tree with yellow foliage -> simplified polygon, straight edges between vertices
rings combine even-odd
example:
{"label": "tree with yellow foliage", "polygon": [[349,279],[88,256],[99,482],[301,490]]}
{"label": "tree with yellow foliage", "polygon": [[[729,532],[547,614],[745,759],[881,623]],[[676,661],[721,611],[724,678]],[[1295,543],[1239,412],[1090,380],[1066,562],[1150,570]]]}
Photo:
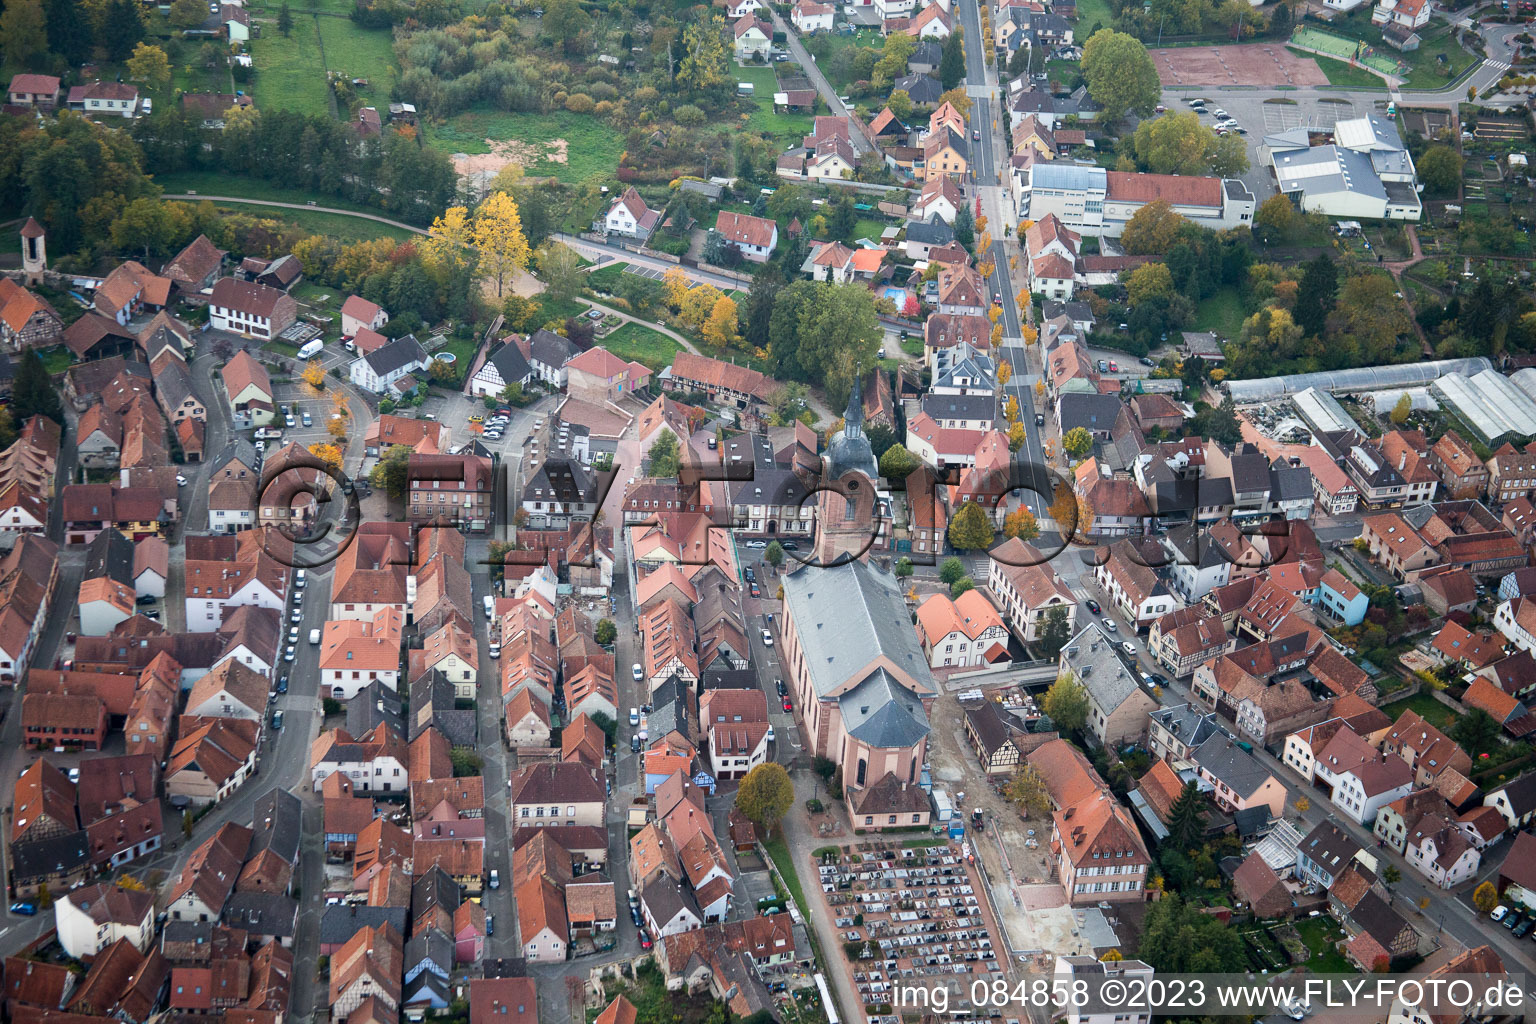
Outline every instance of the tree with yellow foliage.
{"label": "tree with yellow foliage", "polygon": [[[984,280],[990,279],[995,269],[995,264],[990,257],[977,264],[976,270]],[[977,250],[984,253],[987,250]]]}
{"label": "tree with yellow foliage", "polygon": [[735,302],[727,296],[722,295],[716,302],[702,328],[703,337],[712,346],[723,349],[738,338],[738,310]]}
{"label": "tree with yellow foliage", "polygon": [[316,443],[309,446],[309,451],[326,465],[332,472],[340,472],[343,464],[343,455],[341,450],[337,445],[325,443]]}
{"label": "tree with yellow foliage", "polygon": [[989,309],[987,314],[992,323],[996,324],[1000,319],[1002,315],[1002,309],[1000,305],[992,305]]}
{"label": "tree with yellow foliage", "polygon": [[990,333],[990,344],[995,350],[1001,345],[1003,334],[1003,325],[999,322],[994,322],[993,326]]}
{"label": "tree with yellow foliage", "polygon": [[993,242],[992,236],[985,231],[981,223],[977,223],[975,230],[978,232],[977,252],[986,252],[990,250]]}
{"label": "tree with yellow foliage", "polygon": [[665,273],[663,279],[664,292],[666,301],[670,308],[676,311],[680,309],[689,291],[690,283],[687,274],[679,267],[671,267]]}
{"label": "tree with yellow foliage", "polygon": [[1011,363],[1005,360],[999,360],[996,371],[997,384],[1000,386],[1006,385],[1011,378],[1012,373]]}
{"label": "tree with yellow foliage", "polygon": [[1022,422],[1016,421],[1009,425],[1008,434],[1009,446],[1011,452],[1016,452],[1020,450],[1026,441],[1026,435],[1025,428]]}
{"label": "tree with yellow foliage", "polygon": [[1010,423],[1018,421],[1020,417],[1018,401],[1016,396],[1008,396],[1004,404],[1004,410],[1005,419]]}
{"label": "tree with yellow foliage", "polygon": [[986,233],[987,225],[988,221],[985,215],[980,215],[975,218],[974,229],[976,233],[984,238],[991,239]]}
{"label": "tree with yellow foliage", "polygon": [[348,434],[348,429],[347,420],[343,417],[333,415],[327,419],[327,430],[330,435],[339,442],[346,438]]}
{"label": "tree with yellow foliage", "polygon": [[472,241],[479,254],[481,272],[495,281],[499,298],[503,295],[506,282],[518,271],[527,268],[532,254],[521,226],[520,216],[515,200],[505,192],[492,192],[477,208],[473,223]]}
{"label": "tree with yellow foliage", "polygon": [[1035,382],[1034,388],[1037,398],[1043,398],[1045,395],[1046,387],[1042,379]]}
{"label": "tree with yellow foliage", "polygon": [[345,395],[339,391],[332,391],[330,395],[334,416],[339,418],[346,419],[350,417],[351,411]]}
{"label": "tree with yellow foliage", "polygon": [[1038,338],[1039,333],[1037,328],[1030,324],[1023,324],[1021,327],[1021,336],[1026,344],[1034,344]]}
{"label": "tree with yellow foliage", "polygon": [[699,329],[712,314],[717,303],[723,297],[721,292],[712,285],[702,284],[691,289],[683,299],[679,314],[684,323],[695,329]]}
{"label": "tree with yellow foliage", "polygon": [[1058,532],[1068,534],[1077,522],[1079,508],[1076,498],[1069,485],[1063,481],[1058,482],[1053,500],[1048,509],[1051,517],[1058,526]]}
{"label": "tree with yellow foliage", "polygon": [[1018,225],[1016,233],[1018,239],[1021,244],[1024,242],[1026,234],[1029,228],[1033,226],[1034,222],[1028,219],[1023,219]]}
{"label": "tree with yellow foliage", "polygon": [[426,263],[437,268],[454,268],[467,264],[470,258],[471,230],[467,208],[455,205],[433,220],[427,239],[420,244]]}
{"label": "tree with yellow foliage", "polygon": [[302,374],[303,380],[317,391],[324,391],[326,380],[325,369],[318,357],[309,360]]}

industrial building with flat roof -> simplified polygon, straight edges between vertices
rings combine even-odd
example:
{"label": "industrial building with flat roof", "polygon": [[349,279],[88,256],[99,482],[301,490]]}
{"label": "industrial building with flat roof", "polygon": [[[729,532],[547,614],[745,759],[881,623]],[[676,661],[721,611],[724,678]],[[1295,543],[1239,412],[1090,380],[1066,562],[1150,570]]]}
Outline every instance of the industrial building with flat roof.
{"label": "industrial building with flat roof", "polygon": [[1282,194],[1290,196],[1300,209],[1332,217],[1419,220],[1422,213],[1414,165],[1394,122],[1373,114],[1338,122],[1330,132],[1302,126],[1264,137],[1264,142]]}
{"label": "industrial building with flat roof", "polygon": [[1257,200],[1240,179],[1119,172],[1060,161],[1046,161],[1012,169],[1011,189],[1019,217],[1038,221],[1053,213],[1070,229],[1088,235],[1119,236],[1136,211],[1155,201],[1165,201],[1177,213],[1202,227],[1218,231],[1251,224]]}

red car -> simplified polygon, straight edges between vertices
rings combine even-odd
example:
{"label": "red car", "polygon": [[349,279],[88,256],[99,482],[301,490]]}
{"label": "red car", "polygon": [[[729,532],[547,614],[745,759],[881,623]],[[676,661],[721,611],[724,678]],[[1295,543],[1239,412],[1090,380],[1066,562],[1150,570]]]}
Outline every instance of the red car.
{"label": "red car", "polygon": [[640,942],[641,948],[647,950],[652,948],[653,943],[649,935],[645,931],[640,931]]}
{"label": "red car", "polygon": [[791,700],[786,697],[782,703],[782,709],[786,712],[791,712],[793,709]]}
{"label": "red car", "polygon": [[752,583],[750,586],[750,592],[752,597],[757,598],[761,596],[760,589],[756,583]]}

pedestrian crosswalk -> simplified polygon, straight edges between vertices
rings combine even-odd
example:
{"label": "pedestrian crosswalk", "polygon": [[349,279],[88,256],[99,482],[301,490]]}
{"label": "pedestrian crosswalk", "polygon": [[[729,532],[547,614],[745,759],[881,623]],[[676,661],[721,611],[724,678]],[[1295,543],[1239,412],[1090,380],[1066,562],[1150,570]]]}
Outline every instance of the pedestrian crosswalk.
{"label": "pedestrian crosswalk", "polygon": [[1508,70],[1511,66],[1508,62],[1496,60],[1487,60],[1484,65],[1492,70],[1501,71]]}

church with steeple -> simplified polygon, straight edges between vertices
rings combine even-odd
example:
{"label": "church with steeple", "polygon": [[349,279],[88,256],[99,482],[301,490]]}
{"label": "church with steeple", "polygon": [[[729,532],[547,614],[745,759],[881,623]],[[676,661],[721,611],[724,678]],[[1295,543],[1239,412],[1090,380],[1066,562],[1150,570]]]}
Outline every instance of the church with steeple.
{"label": "church with steeple", "polygon": [[818,496],[814,556],[810,564],[828,566],[867,560],[871,551],[883,550],[890,545],[891,527],[888,506],[877,494],[879,470],[870,442],[863,432],[864,408],[860,379],[855,377],[845,414],[843,430],[830,440],[824,459]]}

